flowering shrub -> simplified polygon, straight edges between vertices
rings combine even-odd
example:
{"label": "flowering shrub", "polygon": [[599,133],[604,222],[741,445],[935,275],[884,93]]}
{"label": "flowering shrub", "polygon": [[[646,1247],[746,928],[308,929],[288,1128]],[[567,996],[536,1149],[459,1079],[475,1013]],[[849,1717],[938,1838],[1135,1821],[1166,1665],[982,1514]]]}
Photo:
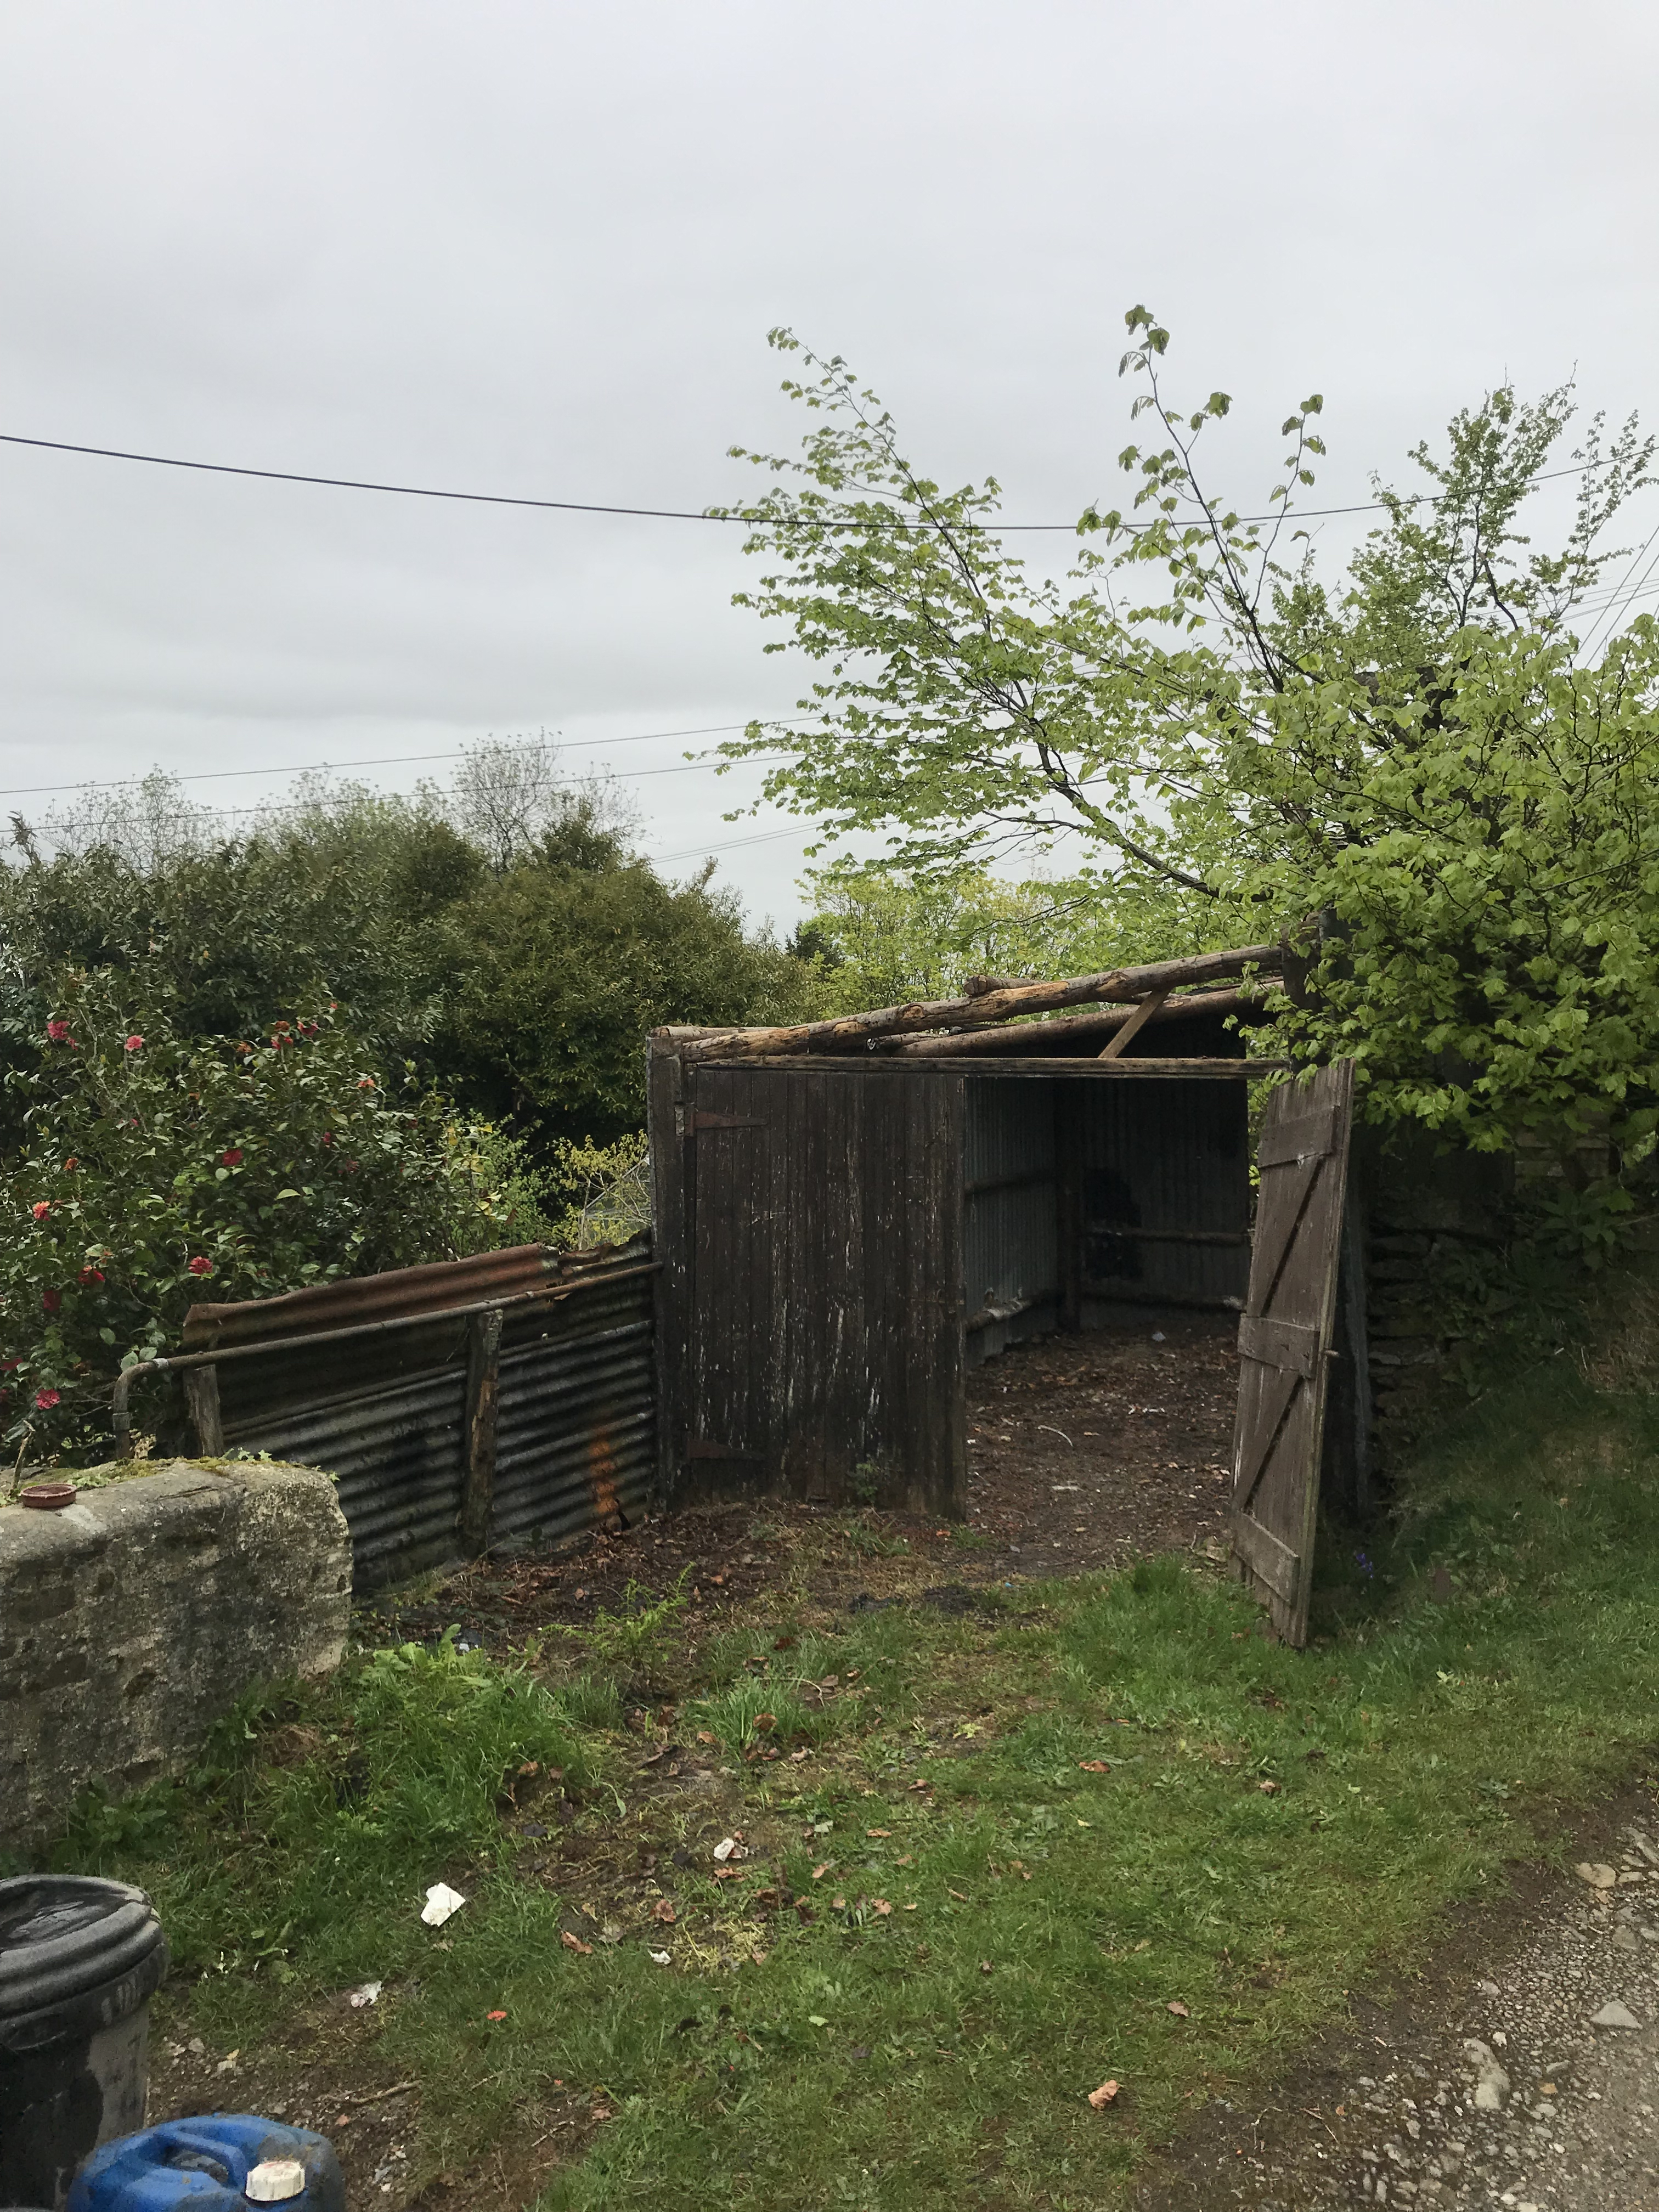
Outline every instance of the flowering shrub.
{"label": "flowering shrub", "polygon": [[363,1046],[325,1012],[239,1040],[193,1040],[177,1034],[165,1006],[133,1004],[133,978],[101,973],[67,977],[34,1064],[7,1079],[21,1098],[24,1144],[0,1165],[0,1413],[13,1450],[24,1443],[31,1458],[95,1454],[108,1440],[110,1383],[119,1367],[173,1346],[191,1303],[266,1297],[335,1277],[449,1257],[535,1236],[537,1224],[516,1228],[513,1151],[477,1124],[459,1124],[444,1100],[365,1067]]}

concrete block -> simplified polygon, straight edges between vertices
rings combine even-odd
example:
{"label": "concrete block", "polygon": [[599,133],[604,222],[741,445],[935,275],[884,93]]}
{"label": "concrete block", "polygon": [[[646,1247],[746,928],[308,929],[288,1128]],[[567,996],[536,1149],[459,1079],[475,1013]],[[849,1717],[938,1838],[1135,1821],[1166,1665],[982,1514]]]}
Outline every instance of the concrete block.
{"label": "concrete block", "polygon": [[0,1509],[0,1846],[27,1851],[59,1826],[70,1801],[94,1780],[117,1795],[187,1766],[215,1722],[253,1684],[289,1676],[324,1674],[339,1665],[349,1626],[351,1540],[330,1480],[312,1469],[266,1463],[177,1462],[83,1494],[62,1511]]}

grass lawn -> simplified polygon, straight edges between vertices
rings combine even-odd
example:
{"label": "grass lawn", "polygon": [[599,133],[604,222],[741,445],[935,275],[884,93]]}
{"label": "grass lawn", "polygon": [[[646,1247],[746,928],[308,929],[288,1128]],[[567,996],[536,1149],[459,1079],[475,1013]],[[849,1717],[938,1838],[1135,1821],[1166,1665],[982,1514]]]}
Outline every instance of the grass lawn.
{"label": "grass lawn", "polygon": [[[447,1647],[359,1655],[337,1682],[240,1715],[201,1774],[118,1808],[83,1808],[54,1863],[131,1878],[152,1891],[186,1973],[162,2002],[159,2036],[242,2056],[302,2049],[289,2069],[328,2127],[331,2036],[368,2081],[416,2085],[397,2157],[359,2175],[353,2204],[686,2208],[1111,2206],[1194,2102],[1275,2067],[1371,1975],[1423,1956],[1444,1908],[1501,1885],[1506,1861],[1547,1849],[1548,1812],[1625,1774],[1657,1736],[1659,1418],[1644,1390],[1597,1389],[1566,1353],[1487,1396],[1410,1472],[1407,1510],[1370,1542],[1374,1574],[1334,1546],[1316,1645],[1299,1655],[1263,1640],[1255,1608],[1216,1572],[1161,1559],[1116,1577],[1000,1584],[953,1612],[914,1601],[850,1615],[779,1600],[698,1641],[673,1603],[547,1639],[514,1664]],[[441,1932],[419,1922],[424,1889],[444,1878],[469,1900]],[[370,1978],[386,1984],[375,2007],[348,2014],[337,1993]],[[1104,2110],[1086,2097],[1109,2077],[1121,2087]],[[431,2182],[468,2172],[453,2200]]]}

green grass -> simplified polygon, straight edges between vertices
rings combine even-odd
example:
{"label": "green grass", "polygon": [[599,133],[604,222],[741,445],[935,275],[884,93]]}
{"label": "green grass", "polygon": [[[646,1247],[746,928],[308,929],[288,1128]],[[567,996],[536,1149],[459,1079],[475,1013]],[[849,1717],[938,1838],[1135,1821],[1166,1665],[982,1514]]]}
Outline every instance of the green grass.
{"label": "green grass", "polygon": [[[1564,1357],[1483,1401],[1411,1476],[1407,1506],[1364,1571],[1345,1539],[1328,1562],[1318,1644],[1299,1655],[1267,1642],[1236,1586],[1168,1560],[1107,1578],[1002,1588],[962,1620],[915,1606],[846,1618],[757,1616],[690,1660],[672,1735],[704,1731],[729,1771],[716,1806],[644,1792],[611,1671],[630,1635],[605,1626],[599,1669],[559,1682],[454,1652],[377,1657],[282,1712],[245,1713],[190,1784],[81,1814],[58,1863],[129,1875],[150,1887],[184,1960],[205,1969],[189,2001],[197,2033],[250,2047],[304,2002],[369,1975],[388,1981],[379,2055],[422,2082],[422,2156],[455,2161],[520,2124],[556,2078],[617,2115],[545,2187],[545,2212],[819,2207],[1115,2206],[1145,2152],[1220,2085],[1268,2072],[1376,1972],[1422,1957],[1446,1907],[1497,1890],[1507,1860],[1549,1850],[1549,1812],[1627,1773],[1658,1735],[1659,1415],[1645,1395],[1597,1396]],[[501,1785],[528,1761],[562,1767],[583,1801],[553,1887],[519,1873]],[[715,1882],[705,1839],[683,1870],[666,1854],[718,1812],[758,1846],[738,1881]],[[561,1918],[596,1897],[624,1933],[581,1956],[560,1943]],[[668,1937],[645,1918],[639,1847],[657,1848],[678,1917]],[[425,1886],[444,1877],[470,1898],[438,1947],[416,1917]],[[672,1662],[673,1617],[651,1623],[653,1669]],[[1124,2084],[1118,2106],[1097,2114],[1085,2094],[1109,2075]],[[1455,1578],[1451,1603],[1432,1602],[1427,1578],[1443,1565]],[[808,1758],[749,1758],[786,1743]]]}

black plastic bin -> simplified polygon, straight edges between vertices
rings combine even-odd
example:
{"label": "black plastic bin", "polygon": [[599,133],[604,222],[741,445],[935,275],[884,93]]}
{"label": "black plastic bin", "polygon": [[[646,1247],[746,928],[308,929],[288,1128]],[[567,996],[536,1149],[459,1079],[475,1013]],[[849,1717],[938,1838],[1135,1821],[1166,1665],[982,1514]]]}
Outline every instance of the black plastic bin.
{"label": "black plastic bin", "polygon": [[166,1939],[143,1892],[126,1885],[88,1877],[44,1875],[0,1881],[0,2204],[39,2205],[59,2211],[80,2162],[98,2145],[142,2128],[147,2093],[149,2001],[167,1970]]}

